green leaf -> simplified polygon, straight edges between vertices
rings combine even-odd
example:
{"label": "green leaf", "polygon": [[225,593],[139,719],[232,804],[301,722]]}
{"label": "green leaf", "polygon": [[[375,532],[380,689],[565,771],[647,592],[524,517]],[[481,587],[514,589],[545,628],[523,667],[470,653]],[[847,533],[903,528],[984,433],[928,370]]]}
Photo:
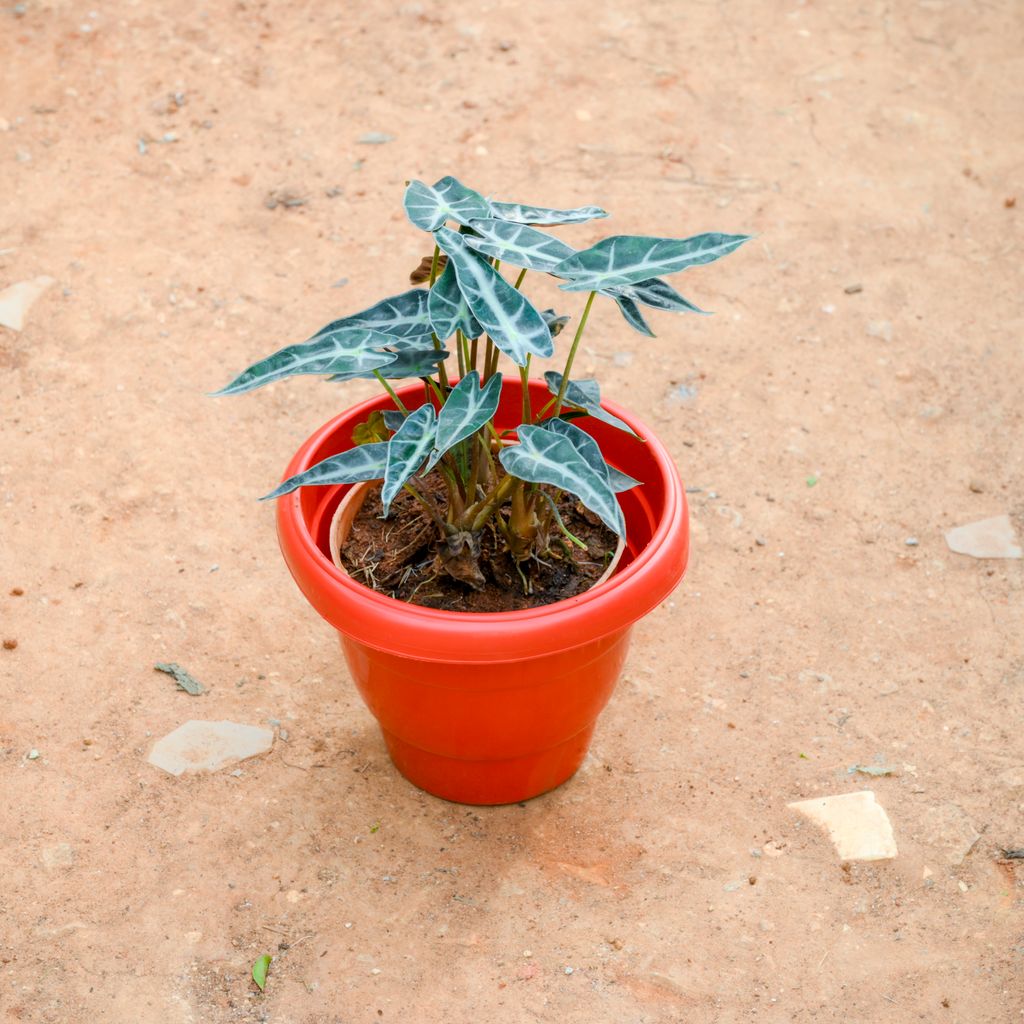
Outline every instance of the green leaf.
{"label": "green leaf", "polygon": [[384,517],[388,515],[391,503],[403,486],[420,468],[434,445],[437,419],[433,405],[427,403],[411,413],[388,443],[384,484],[381,495]]}
{"label": "green leaf", "polygon": [[521,224],[492,219],[474,221],[472,227],[477,234],[466,236],[465,240],[472,249],[516,266],[547,272],[574,254],[575,249],[553,236]]}
{"label": "green leaf", "polygon": [[570,439],[550,429],[524,424],[518,428],[519,444],[501,449],[499,457],[505,469],[512,475],[528,482],[549,484],[573,494],[619,536],[625,536],[624,518],[610,483],[609,475],[602,459],[600,468],[592,465],[580,452]]}
{"label": "green leaf", "polygon": [[405,420],[407,414],[401,412],[397,410],[383,410],[383,416],[386,427],[393,432],[397,431]]}
{"label": "green leaf", "polygon": [[357,327],[372,330],[396,339],[430,339],[431,329],[427,308],[428,302],[428,293],[422,289],[414,288],[405,292],[384,299],[364,310],[328,324],[317,335],[343,327]]}
{"label": "green leaf", "polygon": [[[436,350],[431,347],[421,348],[402,348],[397,351],[395,360],[379,370],[384,379],[398,379],[429,376],[436,372],[438,363],[447,358],[450,354],[446,349]],[[342,382],[354,379],[375,379],[373,370],[335,374],[327,379],[331,382]]]}
{"label": "green leaf", "polygon": [[361,445],[324,460],[305,471],[289,478],[273,491],[262,497],[261,501],[275,499],[302,486],[344,484],[380,479],[384,477],[386,467],[389,442],[378,442]]}
{"label": "green leaf", "polygon": [[262,993],[266,984],[268,969],[273,959],[271,955],[264,954],[255,961],[252,968],[252,976],[253,980]]}
{"label": "green leaf", "polygon": [[653,277],[712,262],[731,252],[748,240],[750,236],[707,233],[684,239],[676,239],[640,236],[612,236],[590,248],[576,253],[553,268],[552,273],[569,279],[560,288],[571,291],[598,291],[647,281]]}
{"label": "green leaf", "polygon": [[687,311],[705,315],[710,315],[685,298],[670,283],[658,278],[653,278],[619,289],[608,289],[605,293],[613,296],[622,295],[656,309],[667,311]]}
{"label": "green leaf", "polygon": [[440,228],[434,234],[437,243],[447,255],[456,272],[459,287],[473,314],[494,343],[519,366],[525,366],[528,354],[547,358],[554,351],[551,334],[542,316],[523,294],[515,289],[486,261],[468,248],[463,236],[446,228]]}
{"label": "green leaf", "polygon": [[[654,333],[645,320],[638,304],[634,299],[623,295],[612,295],[627,323],[637,331],[649,337],[655,337]],[[612,294],[611,291],[602,294]]]}
{"label": "green leaf", "polygon": [[483,330],[479,323],[470,311],[467,303],[460,290],[454,266],[449,262],[442,273],[429,292],[428,310],[433,330],[437,337],[442,340],[449,338],[460,328],[469,339],[479,337]]}
{"label": "green leaf", "polygon": [[388,365],[397,358],[395,353],[385,351],[382,347],[391,341],[388,337],[369,330],[350,328],[343,328],[319,333],[307,342],[289,346],[250,367],[214,395],[223,395],[243,393],[292,375],[365,372]]}
{"label": "green leaf", "polygon": [[596,442],[591,436],[573,424],[558,418],[553,418],[544,421],[540,426],[567,438],[574,446],[583,458],[599,473],[602,465],[607,472],[612,490],[617,494],[641,485],[641,481],[636,480],[607,463]]}
{"label": "green leaf", "polygon": [[434,231],[450,219],[467,226],[474,220],[491,216],[490,205],[482,195],[463,185],[452,177],[446,176],[430,187],[415,179],[407,186],[403,202],[406,214],[414,225],[426,231]]}
{"label": "green leaf", "polygon": [[[600,403],[600,387],[598,382],[591,378],[568,382],[564,397],[565,402],[584,411],[589,415],[610,425],[634,435],[638,436],[625,422],[604,410]],[[563,377],[558,371],[547,371],[544,376],[550,392],[556,396],[559,392]]]}
{"label": "green leaf", "polygon": [[554,209],[524,204],[490,201],[491,217],[503,221],[520,224],[549,226],[561,224],[574,224],[607,217],[608,213],[601,208],[593,205],[570,209]]}
{"label": "green leaf", "polygon": [[554,309],[549,308],[540,312],[543,318],[550,331],[553,338],[557,337],[572,318],[567,315],[558,315]]}
{"label": "green leaf", "polygon": [[494,374],[481,389],[479,373],[474,370],[464,376],[448,396],[438,416],[434,448],[426,467],[426,471],[431,470],[445,452],[474,433],[490,420],[498,406],[501,390],[501,374]]}

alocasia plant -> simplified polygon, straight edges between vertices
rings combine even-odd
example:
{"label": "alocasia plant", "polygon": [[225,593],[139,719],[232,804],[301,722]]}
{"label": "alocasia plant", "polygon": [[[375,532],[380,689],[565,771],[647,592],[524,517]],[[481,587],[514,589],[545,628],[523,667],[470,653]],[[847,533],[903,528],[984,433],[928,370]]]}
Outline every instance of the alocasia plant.
{"label": "alocasia plant", "polygon": [[[595,440],[570,420],[589,415],[623,431],[631,428],[601,407],[598,381],[570,376],[596,295],[612,298],[632,328],[653,336],[640,308],[703,313],[661,277],[720,259],[747,241],[749,236],[706,232],[686,239],[615,235],[579,252],[537,226],[570,225],[608,216],[599,206],[559,209],[491,200],[449,176],[430,186],[416,180],[407,185],[403,205],[411,223],[430,234],[434,252],[410,278],[428,288],[414,287],[328,324],[304,343],[290,345],[250,367],[217,394],[238,394],[296,374],[322,374],[335,381],[375,377],[396,406],[360,425],[353,436],[356,446],[285,481],[264,498],[277,498],[305,485],[347,484],[380,479],[385,516],[399,492],[408,491],[424,506],[437,527],[439,559],[453,577],[479,588],[485,577],[466,552],[479,552],[481,531],[493,527],[515,561],[528,588],[527,562],[543,556],[556,530],[578,543],[562,524],[552,493],[569,492],[620,537],[626,528],[616,495],[638,483],[606,462]],[[530,271],[554,276],[564,291],[588,293],[561,371],[543,374],[552,397],[541,410],[532,411],[527,386],[532,359],[552,357],[556,338],[570,318],[536,308],[521,287]],[[523,383],[522,423],[509,437],[493,425],[503,378],[498,368],[503,355],[515,365]],[[412,412],[406,409],[389,380],[420,377],[432,400]],[[423,495],[423,478],[434,471],[442,477],[448,505],[443,511]],[[459,380],[453,384],[445,364],[454,350]],[[512,281],[501,272],[504,265],[520,268]]]}

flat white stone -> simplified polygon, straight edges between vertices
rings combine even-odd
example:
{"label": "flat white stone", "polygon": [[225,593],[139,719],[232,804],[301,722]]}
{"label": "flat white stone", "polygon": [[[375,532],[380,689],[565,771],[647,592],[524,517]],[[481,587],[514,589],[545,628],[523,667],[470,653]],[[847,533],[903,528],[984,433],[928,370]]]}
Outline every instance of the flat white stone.
{"label": "flat white stone", "polygon": [[44,275],[33,279],[17,283],[0,292],[0,325],[20,332],[23,328],[25,315],[33,303],[55,282],[53,278]]}
{"label": "flat white stone", "polygon": [[898,851],[889,818],[872,791],[859,791],[851,793],[790,803],[788,807],[804,815],[827,831],[841,859],[845,861],[859,860],[870,861],[896,858]]}
{"label": "flat white stone", "polygon": [[1020,559],[1024,554],[1017,540],[1013,526],[1008,515],[1004,514],[951,529],[944,535],[950,550],[977,558],[1013,558]]}
{"label": "flat white stone", "polygon": [[230,764],[265,753],[272,748],[274,737],[272,730],[226,721],[210,721],[190,720],[156,742],[149,756],[149,763],[176,776],[189,772],[214,772]]}

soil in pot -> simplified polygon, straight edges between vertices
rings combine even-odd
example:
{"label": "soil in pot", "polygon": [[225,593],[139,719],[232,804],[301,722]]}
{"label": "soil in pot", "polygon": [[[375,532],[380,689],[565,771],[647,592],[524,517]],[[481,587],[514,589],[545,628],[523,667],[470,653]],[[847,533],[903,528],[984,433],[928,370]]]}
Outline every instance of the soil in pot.
{"label": "soil in pot", "polygon": [[[558,498],[558,512],[567,530],[586,544],[586,551],[575,546],[554,526],[548,553],[521,566],[530,592],[525,593],[524,581],[493,525],[481,532],[478,564],[485,579],[478,589],[451,576],[442,566],[438,553],[438,532],[429,515],[409,493],[403,493],[393,502],[389,518],[383,520],[379,483],[369,489],[340,551],[342,565],[352,578],[389,597],[426,607],[448,611],[471,612],[500,612],[533,608],[569,598],[586,591],[600,580],[615,557],[619,539],[569,494]],[[440,506],[441,487],[428,480],[416,482],[422,493]]]}

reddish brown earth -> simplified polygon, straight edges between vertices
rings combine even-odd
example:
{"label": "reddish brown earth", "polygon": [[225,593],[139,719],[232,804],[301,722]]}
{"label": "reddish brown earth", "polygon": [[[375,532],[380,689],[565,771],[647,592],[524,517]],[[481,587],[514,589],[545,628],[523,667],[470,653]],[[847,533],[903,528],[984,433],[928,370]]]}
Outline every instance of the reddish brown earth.
{"label": "reddish brown earth", "polygon": [[[391,4],[27,2],[0,10],[0,287],[46,274],[56,279],[18,332],[0,334],[0,694],[0,1021],[118,1024],[428,1022],[684,1022],[1013,1022],[1024,1008],[1024,868],[997,855],[1024,842],[1022,562],[969,560],[946,549],[946,528],[1023,507],[1021,386],[1024,30],[1019,4],[734,2]],[[556,204],[601,203],[615,216],[571,235],[581,246],[610,231],[678,235],[713,229],[757,234],[731,258],[678,282],[713,318],[653,316],[657,340],[632,334],[612,307],[595,312],[581,365],[660,433],[694,492],[691,572],[674,597],[638,626],[625,677],[600,723],[590,759],[570,784],[521,808],[465,809],[420,794],[398,777],[343,668],[333,635],[302,601],[276,551],[271,508],[259,504],[302,437],[373,386],[291,381],[257,395],[214,401],[204,396],[258,357],[403,286],[423,247],[399,208],[403,180],[451,173],[497,197]],[[153,741],[191,717],[281,726],[273,752],[233,774],[172,778],[145,762]],[[785,807],[791,800],[870,787],[893,821],[899,858],[842,870],[828,839]],[[183,664],[210,692],[190,698],[154,662]],[[265,996],[246,977],[260,954],[275,953]],[[856,763],[894,766],[888,778],[847,774]]]}

